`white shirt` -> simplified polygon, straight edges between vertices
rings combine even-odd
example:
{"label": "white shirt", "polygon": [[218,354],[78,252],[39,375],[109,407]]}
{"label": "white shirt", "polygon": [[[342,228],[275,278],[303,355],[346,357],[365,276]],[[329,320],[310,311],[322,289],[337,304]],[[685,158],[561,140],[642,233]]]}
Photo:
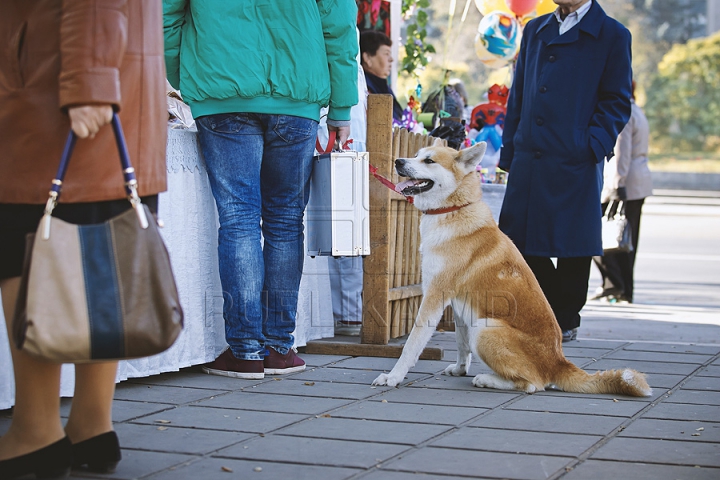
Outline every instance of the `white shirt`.
{"label": "white shirt", "polygon": [[559,27],[559,34],[561,35],[570,30],[573,26],[577,25],[589,10],[592,4],[592,0],[586,3],[577,10],[567,15],[567,17],[563,20],[561,19],[560,10],[559,6],[555,11],[554,14],[560,24]]}

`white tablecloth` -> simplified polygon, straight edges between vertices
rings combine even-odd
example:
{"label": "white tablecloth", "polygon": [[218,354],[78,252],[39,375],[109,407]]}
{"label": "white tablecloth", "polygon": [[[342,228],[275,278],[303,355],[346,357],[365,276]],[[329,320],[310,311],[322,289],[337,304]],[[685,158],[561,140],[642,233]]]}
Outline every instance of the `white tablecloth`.
{"label": "white tablecloth", "polygon": [[[222,294],[218,271],[217,248],[217,212],[211,192],[204,163],[199,153],[196,133],[184,130],[170,129],[168,135],[167,155],[168,191],[159,196],[159,214],[166,225],[161,231],[169,251],[185,317],[185,328],[178,340],[169,350],[153,357],[119,362],[117,382],[128,378],[149,376],[211,361],[226,347],[222,314]],[[304,273],[301,284],[295,337],[297,346],[304,346],[308,340],[333,336],[333,321],[327,259],[322,257],[310,258],[306,256]],[[14,405],[14,385],[4,317],[0,308],[0,410]],[[72,396],[74,385],[74,371],[71,365],[64,365],[62,371],[61,396]]]}

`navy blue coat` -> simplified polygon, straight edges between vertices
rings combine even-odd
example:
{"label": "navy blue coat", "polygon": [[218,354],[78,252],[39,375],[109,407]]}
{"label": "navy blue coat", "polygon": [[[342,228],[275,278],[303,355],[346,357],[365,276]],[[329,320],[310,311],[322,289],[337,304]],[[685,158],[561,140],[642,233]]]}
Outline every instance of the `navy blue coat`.
{"label": "navy blue coat", "polygon": [[574,257],[602,255],[600,194],[602,186],[604,158],[612,158],[616,138],[628,120],[631,112],[631,35],[625,27],[605,14],[597,1],[593,0],[591,8],[579,23],[560,37],[558,21],[553,14],[544,15],[529,22],[525,27],[508,104],[499,167],[509,172],[507,188],[498,224],[524,255],[549,257]]}

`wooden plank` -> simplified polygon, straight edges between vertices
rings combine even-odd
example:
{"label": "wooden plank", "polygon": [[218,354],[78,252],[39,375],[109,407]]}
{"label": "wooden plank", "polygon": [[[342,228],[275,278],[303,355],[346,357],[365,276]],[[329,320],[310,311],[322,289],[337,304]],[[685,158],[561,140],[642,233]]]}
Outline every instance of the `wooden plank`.
{"label": "wooden plank", "polygon": [[[396,225],[396,234],[394,239],[395,243],[395,254],[391,261],[393,264],[393,275],[390,284],[391,288],[401,287],[403,284],[403,268],[402,259],[404,255],[404,250],[405,246],[402,240],[404,239],[406,225],[404,219],[406,206],[406,202],[399,202],[397,212],[395,219]],[[395,309],[395,313],[392,318],[390,338],[396,338],[405,334],[400,327],[402,320],[402,305],[400,301],[395,301],[393,304]]]}
{"label": "wooden plank", "polygon": [[454,313],[451,306],[447,306],[445,310],[441,319],[438,325],[438,330],[451,331],[455,331]]}
{"label": "wooden plank", "polygon": [[[408,147],[409,133],[406,129],[402,128],[403,129],[396,129],[399,140],[398,145],[398,150],[395,154],[394,159],[400,158],[404,158],[408,156]],[[393,182],[398,184],[401,179],[393,167]]]}
{"label": "wooden plank", "polygon": [[388,234],[389,244],[388,258],[390,281],[389,286],[394,288],[393,280],[395,276],[395,265],[394,260],[396,253],[397,222],[399,205],[401,201],[391,197],[389,228]]}
{"label": "wooden plank", "polygon": [[394,167],[394,160],[403,156],[403,151],[402,147],[403,139],[407,130],[403,128],[395,127],[393,135],[393,161],[392,176],[391,178],[392,182],[397,184],[399,181],[399,177]]}
{"label": "wooden plank", "polygon": [[[382,345],[366,344],[362,344],[357,341],[357,337],[336,337],[335,339],[310,341],[306,346],[299,349],[308,354],[333,355],[361,356],[372,357],[399,358],[402,352],[403,344]],[[421,354],[419,360],[442,360],[443,354],[443,349],[436,347],[426,347]]]}
{"label": "wooden plank", "polygon": [[422,284],[414,284],[412,285],[407,285],[390,289],[388,297],[390,301],[409,298],[418,296],[422,296]]}
{"label": "wooden plank", "polygon": [[[412,240],[414,236],[416,226],[413,222],[414,213],[416,209],[413,205],[406,205],[405,217],[406,231],[403,240],[404,245],[403,270],[403,281],[402,285],[406,285],[411,284],[411,265],[413,253],[413,244]],[[412,308],[412,303],[408,300],[401,300],[404,304],[403,326],[402,330],[405,334],[411,330],[414,319]]]}
{"label": "wooden plank", "polygon": [[[361,331],[361,341],[365,344],[387,344],[389,340],[390,313],[388,296],[389,288],[389,249],[390,201],[391,191],[378,181],[371,181],[370,186],[370,200],[369,205],[371,254],[364,259],[363,325]],[[370,157],[370,163],[376,167],[380,175],[389,178],[392,171],[392,95],[370,94],[368,98],[367,123],[367,146]]]}
{"label": "wooden plank", "polygon": [[405,245],[402,240],[404,238],[407,225],[404,220],[407,202],[398,202],[396,216],[394,220],[396,224],[395,247],[395,254],[392,260],[394,264],[394,275],[391,281],[391,287],[396,287],[404,285],[403,276],[404,273],[403,268],[402,259],[405,249]]}

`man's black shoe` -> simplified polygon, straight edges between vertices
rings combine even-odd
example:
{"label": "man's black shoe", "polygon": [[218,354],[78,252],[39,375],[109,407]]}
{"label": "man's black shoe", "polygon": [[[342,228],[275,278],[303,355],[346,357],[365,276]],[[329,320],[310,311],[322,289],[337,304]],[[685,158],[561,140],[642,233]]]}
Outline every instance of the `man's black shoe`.
{"label": "man's black shoe", "polygon": [[570,330],[564,331],[562,333],[562,342],[565,343],[571,341],[576,340],[577,336],[577,328],[575,328]]}

